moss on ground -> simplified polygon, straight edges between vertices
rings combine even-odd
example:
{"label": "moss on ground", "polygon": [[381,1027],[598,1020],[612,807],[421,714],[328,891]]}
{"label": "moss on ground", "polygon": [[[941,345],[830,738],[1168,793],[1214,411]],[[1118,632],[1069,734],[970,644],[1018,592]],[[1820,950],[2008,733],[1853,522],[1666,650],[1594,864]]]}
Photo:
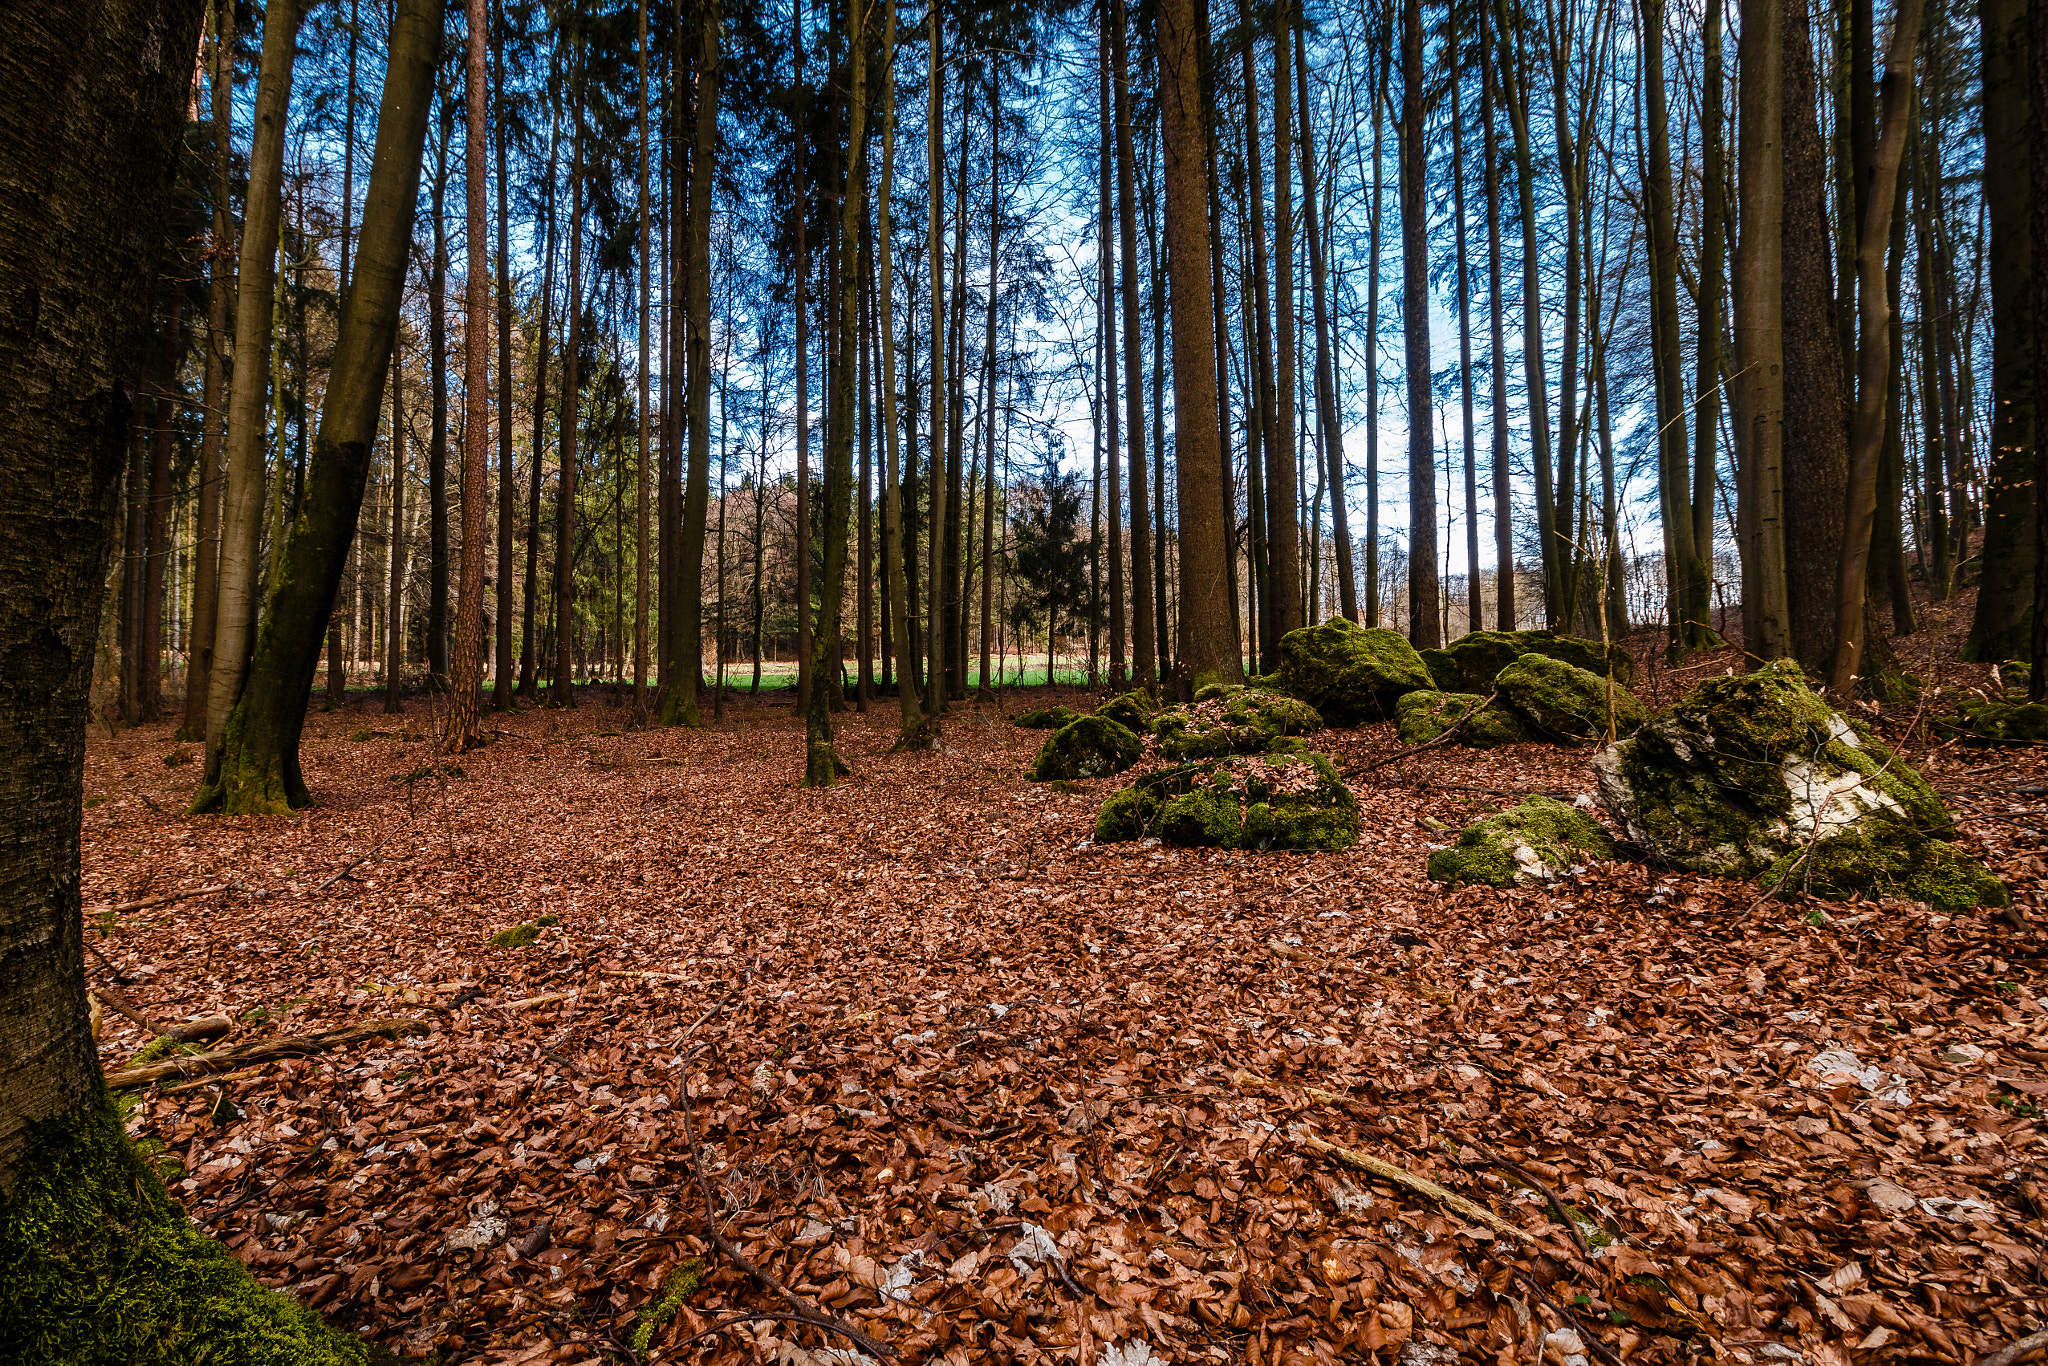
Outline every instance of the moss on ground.
{"label": "moss on ground", "polygon": [[1111,698],[1096,708],[1094,715],[1113,721],[1140,735],[1148,730],[1151,720],[1161,709],[1159,701],[1147,688],[1137,688]]}
{"label": "moss on ground", "polygon": [[1438,739],[1447,729],[1469,716],[1452,743],[1465,747],[1486,748],[1523,741],[1529,738],[1518,716],[1496,704],[1472,715],[1487,699],[1474,694],[1422,691],[1404,694],[1395,705],[1401,743],[1415,746]]}
{"label": "moss on ground", "polygon": [[1409,692],[1434,689],[1435,684],[1424,661],[1404,636],[1384,628],[1363,628],[1339,616],[1316,626],[1289,631],[1279,640],[1280,665],[1271,678],[1273,686],[1314,706],[1329,725],[1343,726],[1392,717],[1398,697]]}
{"label": "moss on ground", "polygon": [[369,1345],[326,1324],[312,1311],[258,1284],[235,1258],[192,1225],[127,1139],[117,1114],[103,1093],[78,1112],[30,1126],[25,1155],[0,1206],[0,1362],[149,1365],[205,1362],[210,1366],[364,1366],[370,1359]]}
{"label": "moss on ground", "polygon": [[1038,751],[1027,775],[1032,781],[1079,780],[1107,777],[1130,768],[1139,758],[1143,745],[1136,731],[1101,714],[1076,718],[1052,733]]}
{"label": "moss on ground", "polygon": [[1428,864],[1429,878],[1446,883],[1476,883],[1499,887],[1533,885],[1551,881],[1575,865],[1618,857],[1613,839],[1594,817],[1572,806],[1539,794],[1463,830],[1454,846],[1434,852]]}
{"label": "moss on ground", "polygon": [[1853,828],[1782,856],[1757,879],[1763,886],[1807,893],[1834,901],[1858,894],[1896,896],[1945,910],[2010,905],[2010,891],[1988,868],[1947,842],[1924,835],[1908,823],[1885,816],[1872,816]]}
{"label": "moss on ground", "polygon": [[1191,704],[1169,708],[1154,718],[1151,726],[1162,754],[1171,759],[1184,760],[1266,751],[1281,739],[1308,734],[1323,728],[1323,718],[1311,705],[1276,691],[1246,687],[1205,688],[1206,697]]}
{"label": "moss on ground", "polygon": [[488,942],[492,948],[521,948],[532,944],[539,937],[539,930],[535,925],[522,923],[497,932],[491,936]]}
{"label": "moss on ground", "polygon": [[1667,862],[1695,871],[1738,877],[1754,876],[1811,842],[1818,825],[1823,839],[1844,831],[1874,811],[1889,814],[1936,838],[1954,833],[1952,824],[1937,795],[1914,767],[1896,757],[1859,721],[1837,713],[1811,689],[1796,663],[1781,661],[1750,673],[1706,679],[1670,709],[1653,717],[1630,738],[1603,751],[1593,760],[1604,800],[1634,841]]}
{"label": "moss on ground", "polygon": [[1284,754],[1230,757],[1188,764],[1152,773],[1112,795],[1099,813],[1094,838],[1103,844],[1151,836],[1175,845],[1240,849],[1338,850],[1350,847],[1359,838],[1360,818],[1356,801],[1325,754],[1301,751]]}
{"label": "moss on ground", "polygon": [[1012,724],[1020,728],[1039,730],[1055,730],[1083,714],[1064,705],[1049,708],[1032,710],[1016,714],[1010,718]]}
{"label": "moss on ground", "polygon": [[[1958,715],[1941,719],[1939,724],[1944,731],[1970,739],[2000,743],[2037,743],[2048,741],[2048,703],[2000,703],[1971,698],[1958,703]],[[2020,688],[2026,687],[2023,675]]]}
{"label": "moss on ground", "polygon": [[1616,735],[1629,735],[1647,719],[1648,711],[1624,686],[1563,661],[1532,653],[1523,655],[1499,671],[1492,683],[1501,696],[1536,732],[1571,745],[1591,743],[1607,734],[1611,688],[1613,722]]}

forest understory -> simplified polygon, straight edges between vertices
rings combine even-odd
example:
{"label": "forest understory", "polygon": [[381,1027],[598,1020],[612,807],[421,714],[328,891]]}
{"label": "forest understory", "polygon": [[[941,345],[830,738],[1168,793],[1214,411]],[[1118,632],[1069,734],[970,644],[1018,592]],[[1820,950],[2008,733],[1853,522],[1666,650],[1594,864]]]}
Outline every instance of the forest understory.
{"label": "forest understory", "polygon": [[[239,1022],[215,1047],[399,1017],[424,1031],[137,1091],[130,1132],[161,1147],[171,1190],[259,1276],[400,1356],[455,1362],[851,1361],[852,1341],[809,1325],[707,1237],[707,1214],[751,1263],[908,1361],[1310,1363],[1375,1356],[1415,1366],[1713,1360],[1834,1366],[1906,1359],[1966,1364],[2039,1326],[2046,1308],[2039,1107],[2048,1104],[2048,1015],[2042,1000],[2048,771],[2040,749],[1906,742],[1957,815],[1964,841],[2014,888],[2016,914],[1761,898],[1754,886],[1619,861],[1542,890],[1443,889],[1423,869],[1457,828],[1533,792],[1592,793],[1588,751],[1436,749],[1353,779],[1366,837],[1344,854],[1240,853],[1091,843],[1094,815],[1116,782],[1036,785],[1022,775],[1040,737],[1003,716],[1082,694],[1035,689],[948,714],[942,753],[892,756],[894,704],[839,719],[851,780],[802,791],[803,729],[788,703],[738,697],[705,729],[626,732],[608,688],[588,688],[578,708],[486,716],[492,742],[440,772],[428,699],[393,718],[365,703],[310,716],[302,755],[318,806],[290,819],[184,817],[199,769],[166,725],[91,740],[84,821],[88,978],[158,1024],[218,1012]],[[1984,681],[1935,628],[1897,642],[1912,669],[1951,688]],[[1637,652],[1645,702],[1739,663],[1732,652],[1654,670],[1647,637]],[[1374,1157],[1493,1210],[1501,1228],[1349,1162],[1341,1149]],[[1316,737],[1344,768],[1400,748],[1388,723]],[[147,1036],[109,1008],[100,1053],[118,1070]],[[107,907],[223,884],[227,890],[120,912]],[[1879,723],[1897,741],[1917,718],[1909,705]]]}

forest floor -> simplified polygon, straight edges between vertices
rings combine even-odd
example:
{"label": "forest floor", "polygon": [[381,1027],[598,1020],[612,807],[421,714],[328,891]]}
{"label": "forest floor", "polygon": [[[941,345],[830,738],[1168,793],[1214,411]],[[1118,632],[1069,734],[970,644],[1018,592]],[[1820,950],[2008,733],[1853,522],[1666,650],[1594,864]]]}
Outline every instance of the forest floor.
{"label": "forest floor", "polygon": [[[1545,891],[1445,890],[1422,876],[1446,832],[1532,792],[1591,791],[1587,754],[1539,746],[1429,752],[1358,780],[1367,836],[1345,854],[1250,854],[1091,844],[1093,815],[1113,783],[1042,787],[1021,777],[1040,734],[1009,727],[1002,714],[1081,695],[1033,692],[951,716],[942,753],[888,757],[894,702],[841,719],[854,777],[827,792],[800,791],[801,729],[787,703],[738,700],[702,731],[626,732],[605,688],[575,709],[492,716],[493,743],[435,774],[429,705],[311,715],[303,766],[320,805],[288,819],[185,818],[198,767],[165,727],[94,738],[87,756],[84,883],[92,984],[112,982],[156,1022],[216,1011],[246,1021],[227,1042],[405,1015],[428,1031],[144,1092],[130,1130],[165,1147],[174,1193],[261,1277],[401,1355],[488,1362],[852,1361],[707,1238],[706,1187],[722,1234],[754,1263],[911,1361],[1319,1363],[1376,1353],[1410,1365],[1716,1359],[1829,1366],[1907,1359],[1963,1363],[2044,1323],[2041,1117],[2048,1095],[2042,752],[1912,746],[2032,925],[1911,905],[1760,901],[1752,886],[1617,862]],[[1325,1145],[1362,1151],[1480,1202],[1521,1232],[1512,1237],[1345,1162]],[[1325,735],[1342,765],[1395,751],[1391,725]],[[118,1068],[145,1036],[109,1012],[101,1055]],[[118,915],[106,906],[222,882],[231,890]],[[1732,654],[1647,681],[1654,698],[1734,663]],[[539,931],[524,948],[487,943],[521,923]]]}

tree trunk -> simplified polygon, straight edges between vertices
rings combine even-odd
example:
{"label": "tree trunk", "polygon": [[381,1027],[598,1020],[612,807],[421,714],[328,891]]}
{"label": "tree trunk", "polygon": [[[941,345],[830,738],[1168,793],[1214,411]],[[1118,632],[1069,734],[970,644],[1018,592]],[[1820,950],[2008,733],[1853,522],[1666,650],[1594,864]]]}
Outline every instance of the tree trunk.
{"label": "tree trunk", "polygon": [[449,601],[451,561],[449,527],[448,457],[449,396],[448,387],[447,282],[449,255],[445,200],[452,159],[454,105],[452,93],[442,96],[431,197],[432,247],[427,300],[431,411],[428,451],[428,606],[426,640],[429,691],[445,691],[449,686]]}
{"label": "tree trunk", "polygon": [[554,591],[555,627],[553,646],[554,658],[549,706],[576,707],[574,668],[574,565],[573,544],[579,439],[582,330],[581,267],[584,169],[584,57],[578,40],[578,68],[571,97],[575,105],[575,127],[572,137],[569,177],[571,206],[567,226],[569,244],[565,307],[563,386],[559,426],[560,474],[556,504]]}
{"label": "tree trunk", "polygon": [[1673,659],[1701,640],[1707,604],[1692,597],[1696,557],[1690,475],[1678,305],[1678,258],[1664,64],[1665,0],[1640,0],[1638,37],[1647,110],[1647,180],[1645,189],[1652,302],[1652,360],[1657,428],[1658,476],[1665,562],[1668,646]]}
{"label": "tree trunk", "polygon": [[149,471],[139,638],[141,671],[138,681],[142,720],[154,722],[163,714],[162,681],[164,590],[171,508],[171,449],[177,375],[182,357],[183,285],[173,280],[169,290],[162,329],[158,389]]}
{"label": "tree trunk", "polygon": [[1494,105],[1496,81],[1492,38],[1493,22],[1486,6],[1482,3],[1478,20],[1481,44],[1483,149],[1488,251],[1488,300],[1491,359],[1490,434],[1496,569],[1496,630],[1517,630],[1510,451],[1507,419],[1508,399],[1501,250],[1499,147]]}
{"label": "tree trunk", "polygon": [[1735,418],[1742,431],[1741,518],[1745,652],[1752,661],[1770,662],[1792,653],[1787,585],[1783,467],[1787,437],[1784,317],[1784,224],[1786,216],[1785,127],[1785,0],[1763,0],[1744,15],[1738,50],[1738,203],[1740,227],[1733,292],[1738,372],[1732,391]]}
{"label": "tree trunk", "polygon": [[985,449],[981,558],[982,571],[979,693],[990,696],[991,647],[995,629],[993,616],[995,475],[997,434],[997,371],[996,334],[1000,303],[1001,223],[1003,211],[999,195],[1001,160],[1001,62],[995,59],[991,67],[989,90],[991,128],[989,194],[989,279],[985,320],[984,367],[987,374],[988,401],[984,423]]}
{"label": "tree trunk", "polygon": [[[1434,648],[1442,645],[1437,560],[1437,534],[1429,321],[1427,307],[1403,306],[1409,426],[1409,635],[1417,648]],[[1403,90],[1400,129],[1400,180],[1405,301],[1428,299],[1426,154],[1424,120],[1426,116],[1424,50],[1420,0],[1403,0],[1401,15]]]}
{"label": "tree trunk", "polygon": [[275,0],[266,11],[262,65],[258,81],[236,297],[235,335],[239,339],[228,410],[217,611],[207,710],[206,757],[203,788],[217,783],[226,721],[242,694],[255,623],[258,557],[264,503],[266,415],[272,342],[270,327],[276,281],[276,246],[280,224],[284,137],[300,11],[294,0]]}
{"label": "tree trunk", "polygon": [[482,743],[480,725],[484,646],[483,620],[487,509],[489,496],[487,451],[490,425],[489,364],[491,297],[487,204],[487,169],[490,151],[486,130],[488,26],[487,0],[466,0],[465,104],[466,297],[464,341],[466,414],[463,438],[462,561],[448,714],[441,745],[442,753],[457,753]]}
{"label": "tree trunk", "polygon": [[[2027,136],[2027,0],[1979,0],[1978,19],[1982,37],[1983,199],[1989,221],[1993,403],[1979,594],[1964,657],[1996,663],[2028,654],[2032,631],[2027,617],[2036,569],[2033,534],[2038,489],[2033,477],[2035,430],[2034,358],[2035,320],[2030,307],[2032,266],[2029,233],[2030,153]],[[1967,540],[1958,543],[1958,558],[1968,558]],[[1930,159],[1938,175],[1943,163]]]}
{"label": "tree trunk", "polygon": [[208,321],[193,579],[193,602],[182,740],[204,740],[206,736],[212,662],[217,619],[223,473],[222,455],[231,340],[228,329],[235,285],[229,265],[234,238],[231,215],[233,5],[215,0],[211,7],[214,30],[211,49],[212,181],[213,208],[208,267]]}
{"label": "tree trunk", "polygon": [[805,152],[809,136],[809,92],[807,88],[807,52],[803,30],[804,0],[798,0],[792,10],[797,87],[793,107],[793,167],[797,184],[793,295],[797,405],[794,545],[797,641],[797,708],[807,714],[812,681],[813,634],[811,573],[809,372],[810,368],[807,293],[809,257],[806,241],[809,199]]}
{"label": "tree trunk", "polygon": [[1260,124],[1255,44],[1248,38],[1241,50],[1241,68],[1244,91],[1245,151],[1249,179],[1247,196],[1250,218],[1254,327],[1256,342],[1256,428],[1259,448],[1248,452],[1249,478],[1253,491],[1251,512],[1257,585],[1258,649],[1262,672],[1270,672],[1278,662],[1272,562],[1271,517],[1269,511],[1271,447],[1276,443],[1277,401],[1265,207],[1265,182]]}
{"label": "tree trunk", "polygon": [[1332,534],[1335,542],[1340,611],[1347,619],[1356,620],[1358,612],[1355,572],[1348,520],[1347,479],[1333,349],[1333,330],[1329,316],[1328,281],[1322,227],[1318,219],[1318,184],[1308,90],[1309,80],[1303,32],[1298,25],[1294,32],[1294,56],[1297,67],[1301,170],[1306,232],[1310,257],[1310,290],[1316,335],[1317,360],[1315,375],[1316,401],[1332,496]]}
{"label": "tree trunk", "polygon": [[[341,202],[340,262],[339,283],[344,299],[350,282],[350,258],[353,234],[355,141],[355,116],[357,101],[357,65],[360,30],[359,0],[351,0],[348,27],[348,48],[343,125],[343,176]],[[341,604],[338,600],[330,616],[327,635],[328,666],[326,710],[336,710],[344,705],[346,697],[346,667],[343,648]],[[352,546],[359,563],[360,549]]]}
{"label": "tree trunk", "polygon": [[276,814],[311,802],[299,773],[298,746],[327,618],[346,562],[371,462],[386,376],[396,332],[440,35],[439,10],[425,0],[400,0],[393,28],[353,284],[345,303],[303,497],[279,555],[249,673],[249,685],[225,723],[219,779],[200,788],[193,810],[219,809],[226,814]]}
{"label": "tree trunk", "polygon": [[494,93],[499,111],[495,143],[497,179],[497,244],[498,412],[497,416],[499,495],[496,558],[496,651],[492,710],[510,711],[513,693],[513,612],[514,526],[518,507],[512,438],[512,318],[513,300],[510,269],[507,145],[509,140],[504,97],[504,17],[499,0],[493,32]]}
{"label": "tree trunk", "polygon": [[818,623],[814,635],[811,688],[806,703],[806,787],[830,786],[848,769],[834,748],[830,696],[843,693],[839,682],[840,644],[838,624],[844,599],[856,405],[854,390],[858,365],[856,320],[859,304],[858,239],[866,178],[866,19],[851,36],[847,100],[847,148],[838,223],[837,286],[843,325],[836,330],[838,351],[828,459],[824,483]]}
{"label": "tree trunk", "polygon": [[1496,69],[1513,139],[1522,239],[1522,297],[1523,333],[1521,354],[1530,437],[1531,463],[1534,471],[1537,530],[1545,589],[1545,623],[1558,626],[1561,605],[1556,568],[1558,544],[1550,447],[1549,403],[1542,326],[1540,225],[1535,208],[1535,164],[1530,127],[1530,81],[1518,31],[1510,21],[1506,0],[1495,0],[1502,50]]}
{"label": "tree trunk", "polygon": [[[2028,0],[2027,17],[2029,40],[2027,55],[2029,186],[2028,209],[2032,241],[2048,241],[2048,5],[2041,0]],[[2034,702],[2048,701],[2048,497],[2038,492],[2048,484],[2048,444],[2035,442],[2033,480],[2035,490],[2035,571],[2030,639],[2029,699]],[[2034,318],[2048,316],[2048,269],[2031,272],[2031,301]],[[2048,348],[2035,348],[2032,354],[2034,393],[2048,392]]]}
{"label": "tree trunk", "polygon": [[945,707],[945,636],[942,607],[944,540],[950,533],[940,485],[940,454],[947,401],[942,230],[944,172],[942,154],[943,69],[937,5],[927,11],[929,49],[927,125],[928,249],[931,304],[929,436],[927,466],[929,588],[927,598],[927,666],[924,711],[927,718],[936,718]]}
{"label": "tree trunk", "polygon": [[1137,266],[1135,167],[1126,39],[1128,22],[1126,0],[1112,0],[1111,41],[1121,253],[1124,361],[1131,515],[1132,642],[1135,682],[1146,688],[1157,684],[1157,658],[1153,594],[1145,588],[1146,571],[1152,558],[1152,531],[1147,482]]}
{"label": "tree trunk", "polygon": [[403,620],[406,549],[404,517],[405,445],[407,431],[403,406],[403,331],[394,335],[390,365],[391,407],[392,426],[389,446],[391,465],[391,494],[386,656],[384,714],[403,715],[401,689],[405,650]]}
{"label": "tree trunk", "polygon": [[878,220],[876,322],[881,350],[882,440],[884,446],[882,504],[882,554],[887,591],[883,594],[884,630],[899,646],[896,680],[900,719],[900,740],[914,735],[921,721],[921,709],[910,660],[914,650],[908,591],[910,576],[904,553],[903,487],[899,473],[900,437],[897,420],[895,342],[893,325],[893,202],[895,131],[894,73],[897,42],[897,7],[886,6],[883,13],[882,144],[883,152],[876,206]]}
{"label": "tree trunk", "polygon": [[650,609],[649,568],[651,518],[649,469],[651,410],[651,278],[653,271],[653,242],[650,191],[651,148],[649,114],[650,101],[648,0],[639,0],[637,60],[638,208],[637,264],[638,310],[638,352],[636,360],[638,412],[635,475],[636,567],[634,646],[634,697],[630,722],[635,729],[649,722],[648,689]]}
{"label": "tree trunk", "polygon": [[555,203],[559,125],[557,109],[551,108],[548,158],[541,226],[543,267],[541,290],[536,304],[538,317],[534,372],[525,558],[522,594],[519,694],[529,698],[537,697],[540,637],[538,611],[544,439],[547,409],[547,377],[549,360],[556,240],[556,216]]}
{"label": "tree trunk", "polygon": [[[1483,625],[1479,556],[1477,455],[1473,390],[1464,159],[1465,138],[1462,117],[1462,73],[1454,72],[1451,82],[1453,143],[1453,227],[1455,239],[1455,273],[1460,356],[1460,390],[1467,528],[1466,534],[1468,631],[1480,631]],[[1452,28],[1456,28],[1454,6]]]}
{"label": "tree trunk", "polygon": [[1718,465],[1718,422],[1723,402],[1722,353],[1724,270],[1725,171],[1723,95],[1722,0],[1707,0],[1704,20],[1700,139],[1702,144],[1701,226],[1698,253],[1698,286],[1696,298],[1696,354],[1691,497],[1693,564],[1687,599],[1692,620],[1700,623],[1690,642],[1699,648],[1711,645],[1716,638],[1708,627],[1714,578],[1713,506]]}
{"label": "tree trunk", "polygon": [[1303,625],[1301,528],[1299,522],[1295,408],[1297,373],[1293,269],[1294,230],[1292,196],[1293,156],[1291,130],[1290,31],[1294,22],[1290,0],[1276,0],[1273,10],[1273,219],[1274,409],[1265,452],[1267,535],[1271,580],[1269,596],[1270,632],[1274,640]]}

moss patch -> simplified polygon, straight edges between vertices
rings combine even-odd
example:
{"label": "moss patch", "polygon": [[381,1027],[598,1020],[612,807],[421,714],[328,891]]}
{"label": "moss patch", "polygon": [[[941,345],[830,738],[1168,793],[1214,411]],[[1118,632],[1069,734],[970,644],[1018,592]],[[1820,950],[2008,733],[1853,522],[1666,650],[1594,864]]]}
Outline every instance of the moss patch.
{"label": "moss patch", "polygon": [[535,942],[539,935],[539,928],[532,924],[522,923],[494,933],[487,942],[493,948],[522,948]]}
{"label": "moss patch", "polygon": [[1328,724],[1343,726],[1392,717],[1397,699],[1407,692],[1434,689],[1435,684],[1422,658],[1404,636],[1384,628],[1363,628],[1340,616],[1315,626],[1287,632],[1278,643],[1282,662],[1271,679],[1275,687],[1314,706]]}
{"label": "moss patch", "polygon": [[657,1329],[675,1316],[677,1310],[702,1286],[707,1266],[702,1258],[691,1257],[679,1264],[664,1281],[659,1299],[640,1312],[632,1343],[635,1352],[646,1352]]}
{"label": "moss patch", "polygon": [[79,1112],[31,1126],[26,1155],[0,1208],[0,1360],[45,1363],[211,1363],[223,1366],[363,1366],[371,1359],[367,1344],[324,1323],[315,1313],[259,1285],[230,1253],[192,1226],[126,1138],[119,1119],[103,1095]]}
{"label": "moss patch", "polygon": [[1304,751],[1278,755],[1240,756],[1183,765],[1149,774],[1111,796],[1098,815],[1095,840],[1108,843],[1153,836],[1175,845],[1239,849],[1338,850],[1350,847],[1359,838],[1360,818],[1356,802],[1326,755]]}
{"label": "moss patch", "polygon": [[1027,711],[1016,714],[1010,718],[1012,724],[1020,728],[1039,730],[1057,729],[1080,716],[1079,712],[1064,706]]}
{"label": "moss patch", "polygon": [[1843,832],[1873,812],[1887,813],[1938,839],[1954,831],[1938,797],[1916,769],[1895,757],[1860,723],[1837,713],[1811,689],[1795,663],[1783,661],[1747,674],[1706,679],[1670,710],[1654,716],[1632,737],[1597,754],[1593,762],[1606,806],[1623,823],[1630,839],[1669,863],[1695,871],[1738,877],[1754,876],[1811,842],[1818,826],[1824,839]]}
{"label": "moss patch", "polygon": [[1618,857],[1612,838],[1592,815],[1543,795],[1532,795],[1517,805],[1466,828],[1452,847],[1434,852],[1428,864],[1429,878],[1446,883],[1478,883],[1499,887],[1535,885],[1552,881],[1576,864]]}
{"label": "moss patch", "polygon": [[1143,746],[1137,733],[1123,724],[1099,714],[1080,717],[1059,728],[1042,744],[1027,774],[1032,781],[1079,780],[1106,777],[1124,771],[1137,762]]}
{"label": "moss patch", "polygon": [[1491,706],[1473,715],[1487,700],[1475,694],[1422,691],[1405,694],[1395,704],[1401,742],[1407,745],[1427,744],[1470,715],[1452,743],[1467,747],[1490,748],[1529,739],[1519,718],[1500,706]]}
{"label": "moss patch", "polygon": [[1856,894],[1897,896],[1945,910],[2010,904],[2010,891],[1988,868],[1946,842],[1926,836],[1906,822],[1875,815],[1845,832],[1816,841],[1811,851],[1795,850],[1780,858],[1758,879],[1761,885],[1808,893],[1830,900],[1844,899]]}
{"label": "moss patch", "polygon": [[[1939,725],[1949,733],[1976,740],[1998,743],[2033,743],[2048,742],[2048,703],[2005,703],[1985,701],[1972,698],[1960,702],[1958,715],[1941,719]],[[2020,687],[2025,688],[2024,675]]]}
{"label": "moss patch", "polygon": [[1523,655],[1499,671],[1492,683],[1504,700],[1538,732],[1566,744],[1587,744],[1607,734],[1611,686],[1614,728],[1618,735],[1629,735],[1647,719],[1647,709],[1620,684],[1562,661],[1531,653]]}
{"label": "moss patch", "polygon": [[1151,720],[1161,710],[1159,700],[1147,689],[1138,688],[1112,698],[1097,707],[1093,715],[1113,721],[1140,736],[1148,730]]}
{"label": "moss patch", "polygon": [[1264,689],[1226,686],[1203,689],[1206,696],[1194,703],[1165,710],[1152,720],[1152,730],[1162,754],[1171,759],[1182,760],[1264,752],[1276,741],[1322,730],[1323,719],[1313,706],[1284,694]]}
{"label": "moss patch", "polygon": [[1611,672],[1616,682],[1627,688],[1634,682],[1633,658],[1619,646],[1603,646],[1600,642],[1539,630],[1510,632],[1494,631],[1472,632],[1438,651],[1422,652],[1442,690],[1484,694],[1491,691],[1498,674],[1525,654],[1536,654],[1605,677]]}

